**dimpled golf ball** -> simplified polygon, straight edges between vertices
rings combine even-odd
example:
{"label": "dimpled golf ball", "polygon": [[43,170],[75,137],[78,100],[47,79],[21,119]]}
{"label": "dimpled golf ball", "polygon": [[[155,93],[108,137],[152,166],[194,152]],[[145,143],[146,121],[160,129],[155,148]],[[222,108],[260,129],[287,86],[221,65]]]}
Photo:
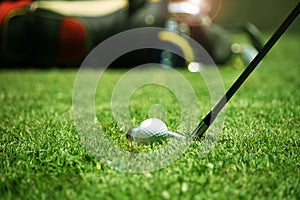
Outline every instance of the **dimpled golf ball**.
{"label": "dimpled golf ball", "polygon": [[168,131],[167,127],[165,123],[159,119],[154,118],[150,118],[142,122],[139,128],[143,135],[144,134],[146,136],[154,136],[158,137],[165,136],[167,135]]}
{"label": "dimpled golf ball", "polygon": [[126,136],[129,140],[138,142],[139,143],[150,143],[152,142],[161,140],[169,136],[173,136],[179,138],[185,138],[184,136],[171,132],[169,132],[167,127],[165,123],[159,119],[155,118],[149,118],[142,122],[140,126],[139,127],[130,129],[127,133]]}

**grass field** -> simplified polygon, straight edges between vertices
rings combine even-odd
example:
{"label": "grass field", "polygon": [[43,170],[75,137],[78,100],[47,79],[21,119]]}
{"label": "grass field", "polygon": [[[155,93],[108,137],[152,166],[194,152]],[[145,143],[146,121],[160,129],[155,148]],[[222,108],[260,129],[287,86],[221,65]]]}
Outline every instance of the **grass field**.
{"label": "grass field", "polygon": [[[17,70],[0,70],[0,199],[290,199],[300,199],[300,78],[299,58],[300,52],[300,37],[296,35],[285,35],[271,51],[259,68],[251,76],[232,99],[226,107],[226,115],[224,128],[214,149],[205,158],[199,155],[200,142],[194,142],[183,156],[169,166],[157,171],[141,173],[128,173],[115,170],[94,158],[81,143],[73,121],[72,110],[72,92],[77,69],[57,69],[41,70],[37,69]],[[176,102],[172,104],[162,98],[156,99],[151,92],[144,94],[145,107],[139,108],[140,103],[133,100],[131,110],[138,122],[144,120],[150,105],[158,102],[166,106],[167,120],[172,128],[176,127],[176,121],[179,116]],[[101,91],[108,99],[97,99],[97,110],[104,113],[103,123],[107,125],[106,130],[112,139],[117,138],[115,142],[126,149],[128,145],[124,138],[114,126],[107,102],[110,96],[108,91]],[[230,86],[243,69],[227,66],[220,69],[226,88]],[[104,83],[109,87],[124,71],[108,71]],[[203,115],[210,109],[207,94],[195,91],[204,106]],[[200,87],[195,74],[179,70],[190,81],[195,89]],[[151,151],[151,147],[135,145],[140,150]]]}

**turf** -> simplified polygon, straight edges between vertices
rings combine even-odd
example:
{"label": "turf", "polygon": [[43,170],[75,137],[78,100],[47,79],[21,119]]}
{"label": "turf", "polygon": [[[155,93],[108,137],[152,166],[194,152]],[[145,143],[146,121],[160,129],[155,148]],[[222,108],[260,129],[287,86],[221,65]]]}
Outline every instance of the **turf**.
{"label": "turf", "polygon": [[[266,58],[261,65],[250,77],[226,107],[225,125],[213,151],[203,158],[198,154],[202,143],[195,141],[185,154],[169,166],[153,172],[137,173],[120,172],[93,157],[89,151],[82,145],[73,121],[72,110],[72,90],[77,71],[73,69],[25,70],[0,70],[0,199],[229,199],[300,199],[300,132],[300,96],[299,61],[300,49],[298,36],[290,34],[283,37]],[[179,115],[178,102],[168,98],[156,98],[150,86],[140,93],[136,92],[131,104],[130,111],[137,123],[149,116],[148,110],[153,105],[159,104],[165,106],[166,120],[171,128],[176,128]],[[109,96],[110,89],[98,91],[100,96],[96,96],[97,114],[105,126],[108,137],[125,150],[149,151],[153,148],[159,148],[160,143],[153,146],[130,145],[112,120],[108,99],[99,97]],[[202,116],[210,109],[208,94],[199,92],[202,87],[197,76],[184,70],[179,71],[192,83],[200,102],[204,106]],[[227,66],[219,68],[227,89],[243,69]],[[109,89],[125,71],[119,70],[106,72],[106,77],[103,81]],[[172,96],[162,88],[156,92]],[[141,96],[144,103],[139,103]]]}

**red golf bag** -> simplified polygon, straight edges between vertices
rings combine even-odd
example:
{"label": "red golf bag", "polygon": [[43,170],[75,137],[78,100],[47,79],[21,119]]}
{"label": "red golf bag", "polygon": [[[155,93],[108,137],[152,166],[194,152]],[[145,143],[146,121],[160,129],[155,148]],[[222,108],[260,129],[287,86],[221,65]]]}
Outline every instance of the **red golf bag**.
{"label": "red golf bag", "polygon": [[[105,39],[115,34],[127,29],[144,26],[158,26],[163,27],[165,19],[162,13],[166,13],[165,1],[157,1],[153,2],[141,0],[134,0],[129,1],[125,0],[77,1],[42,1],[20,0],[18,1],[4,1],[0,3],[0,65],[5,67],[10,66],[41,66],[45,67],[50,66],[78,66],[90,50]],[[150,14],[156,19],[149,24],[145,21],[145,17]]]}

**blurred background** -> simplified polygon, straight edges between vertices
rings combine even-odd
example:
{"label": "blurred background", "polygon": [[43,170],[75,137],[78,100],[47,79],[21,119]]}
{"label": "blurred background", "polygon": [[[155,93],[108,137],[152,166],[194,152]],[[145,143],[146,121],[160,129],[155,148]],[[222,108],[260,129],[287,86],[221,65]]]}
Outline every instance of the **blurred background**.
{"label": "blurred background", "polygon": [[[38,66],[47,67],[55,66],[78,67],[89,52],[104,40],[125,30],[143,27],[163,27],[171,31],[187,35],[197,41],[208,53],[216,64],[224,65],[237,55],[241,57],[245,66],[251,61],[264,44],[269,34],[273,33],[297,3],[297,0],[266,0],[262,1],[258,0],[247,1],[243,0],[105,0],[83,1],[74,0],[44,1],[21,0],[17,1],[1,0],[0,5],[0,67],[21,66]],[[123,57],[111,65],[117,67],[130,67],[146,63],[153,62],[175,67],[185,67],[186,63],[184,59],[169,52],[150,49],[145,49]],[[188,52],[193,52],[196,56],[198,49],[191,47],[183,48],[182,38],[161,39],[161,42],[167,43],[174,48],[180,48],[184,55]],[[300,18],[289,28],[289,32],[299,33],[300,27]],[[245,35],[248,41],[239,41],[232,37],[236,33]],[[210,64],[196,59],[193,61],[206,65]]]}
{"label": "blurred background", "polygon": [[[224,0],[219,14],[216,18],[215,21],[222,24],[233,23],[241,23],[247,21],[254,23],[260,30],[265,31],[273,31],[287,15],[296,4],[299,0],[253,0],[249,1],[245,0]],[[298,18],[289,31],[300,32],[300,19]]]}

